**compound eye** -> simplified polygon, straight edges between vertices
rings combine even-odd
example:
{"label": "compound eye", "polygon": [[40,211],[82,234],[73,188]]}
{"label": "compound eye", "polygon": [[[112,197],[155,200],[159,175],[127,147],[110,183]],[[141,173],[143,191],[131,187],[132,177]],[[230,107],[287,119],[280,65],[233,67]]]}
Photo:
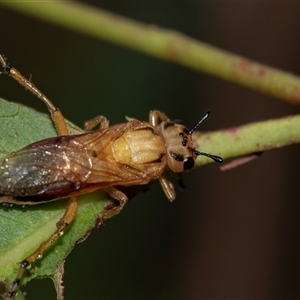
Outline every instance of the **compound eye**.
{"label": "compound eye", "polygon": [[188,157],[184,159],[183,166],[185,171],[187,170],[191,170],[189,169],[193,168],[194,164],[194,159],[192,157]]}

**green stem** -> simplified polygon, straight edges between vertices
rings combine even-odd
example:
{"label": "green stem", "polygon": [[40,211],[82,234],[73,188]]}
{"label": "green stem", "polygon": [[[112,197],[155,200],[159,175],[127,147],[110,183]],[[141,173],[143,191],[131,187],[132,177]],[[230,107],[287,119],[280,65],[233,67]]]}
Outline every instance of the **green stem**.
{"label": "green stem", "polygon": [[[300,115],[290,116],[278,119],[274,119],[260,122],[257,122],[212,132],[203,133],[197,132],[194,133],[194,141],[198,149],[201,151],[220,155],[223,159],[236,157],[269,150],[291,145],[300,142],[299,127],[300,129]],[[197,159],[196,166],[199,166],[211,162],[211,160],[201,156]]]}
{"label": "green stem", "polygon": [[232,54],[196,40],[175,31],[163,29],[153,25],[143,24],[103,10],[84,4],[70,1],[40,2],[38,3],[29,1],[2,1],[0,4],[18,11],[57,25],[97,38],[130,48],[166,60],[171,61],[189,68],[209,74],[273,96],[288,102],[295,104],[300,104],[300,77],[255,62],[240,56]]}

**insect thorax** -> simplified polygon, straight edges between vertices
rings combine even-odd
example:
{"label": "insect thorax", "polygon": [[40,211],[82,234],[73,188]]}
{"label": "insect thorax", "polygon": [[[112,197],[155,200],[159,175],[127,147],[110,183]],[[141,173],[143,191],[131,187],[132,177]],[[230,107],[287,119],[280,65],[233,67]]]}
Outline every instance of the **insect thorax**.
{"label": "insect thorax", "polygon": [[166,154],[166,149],[163,137],[162,136],[157,129],[148,124],[139,122],[140,126],[137,128],[124,132],[124,134],[115,140],[112,146],[112,150],[116,161],[125,165],[140,169],[145,171],[145,173],[151,172],[155,172],[157,176],[161,174],[167,163]]}

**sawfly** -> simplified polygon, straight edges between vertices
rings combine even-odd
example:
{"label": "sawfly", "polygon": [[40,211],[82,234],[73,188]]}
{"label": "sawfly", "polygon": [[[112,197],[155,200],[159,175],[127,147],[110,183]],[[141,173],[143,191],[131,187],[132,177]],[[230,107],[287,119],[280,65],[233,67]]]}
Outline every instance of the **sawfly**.
{"label": "sawfly", "polygon": [[2,73],[9,75],[44,102],[48,109],[57,131],[58,136],[38,141],[8,155],[0,161],[0,203],[7,205],[33,205],[70,197],[69,203],[64,214],[58,223],[56,231],[33,252],[21,262],[16,276],[4,298],[8,300],[14,297],[19,287],[24,272],[36,259],[41,258],[45,250],[62,234],[64,230],[73,220],[77,211],[77,196],[101,189],[108,193],[110,197],[117,201],[118,205],[112,206],[106,209],[103,214],[103,220],[108,219],[120,212],[128,200],[127,196],[117,187],[122,186],[144,185],[154,180],[158,180],[167,198],[172,201],[176,198],[175,189],[165,172],[166,167],[177,174],[192,169],[197,156],[202,155],[206,156],[217,162],[223,162],[221,157],[201,152],[195,149],[192,139],[193,130],[209,116],[209,112],[205,113],[192,130],[188,130],[186,126],[180,121],[171,121],[167,115],[157,110],[149,111],[149,122],[144,122],[128,117],[126,123],[109,126],[109,120],[101,115],[85,123],[85,132],[81,134],[71,135],[61,112],[52,103],[32,82],[21,75],[19,71],[9,65],[4,55],[0,55],[0,62],[3,68]]}

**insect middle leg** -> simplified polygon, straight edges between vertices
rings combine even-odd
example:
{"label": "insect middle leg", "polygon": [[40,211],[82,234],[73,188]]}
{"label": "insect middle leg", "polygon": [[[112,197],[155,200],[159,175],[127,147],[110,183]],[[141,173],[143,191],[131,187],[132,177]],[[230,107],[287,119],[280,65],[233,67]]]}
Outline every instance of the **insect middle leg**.
{"label": "insect middle leg", "polygon": [[106,117],[102,116],[98,116],[84,123],[84,127],[86,131],[89,131],[93,129],[99,125],[100,130],[101,129],[108,128],[109,126],[109,121]]}
{"label": "insect middle leg", "polygon": [[47,250],[54,241],[63,234],[67,226],[71,223],[75,216],[77,211],[78,203],[76,197],[71,197],[68,205],[62,218],[57,222],[56,226],[57,228],[50,238],[43,242],[37,249],[21,262],[17,275],[15,279],[12,283],[10,289],[4,298],[6,300],[12,299],[15,295],[18,289],[23,275],[25,270],[37,259],[42,258],[43,253]]}
{"label": "insect middle leg", "polygon": [[114,216],[120,212],[128,201],[128,197],[122,192],[116,188],[114,187],[108,187],[103,189],[108,195],[120,203],[118,205],[111,208],[111,207],[105,209],[103,217],[104,219],[108,219]]}

